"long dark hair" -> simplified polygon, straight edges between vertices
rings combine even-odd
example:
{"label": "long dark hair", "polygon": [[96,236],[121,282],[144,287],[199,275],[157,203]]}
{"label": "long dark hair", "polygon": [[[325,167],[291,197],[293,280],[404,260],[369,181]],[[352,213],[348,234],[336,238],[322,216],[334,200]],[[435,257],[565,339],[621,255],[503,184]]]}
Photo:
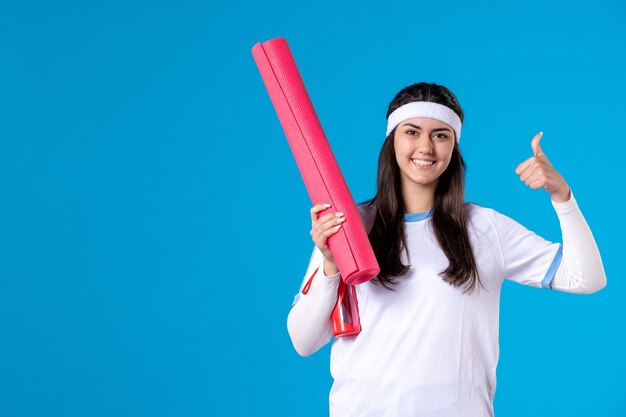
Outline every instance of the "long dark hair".
{"label": "long dark hair", "polygon": [[[448,267],[439,273],[445,282],[458,287],[465,284],[464,292],[471,291],[480,281],[474,256],[467,231],[468,218],[467,207],[464,201],[465,175],[466,167],[456,140],[449,165],[439,179],[435,192],[432,213],[432,226],[438,242],[449,262]],[[403,264],[400,256],[403,249],[407,252],[404,225],[405,208],[400,185],[400,173],[395,156],[394,141],[395,128],[389,135],[382,146],[378,161],[377,192],[367,205],[376,205],[376,212],[372,228],[368,235],[381,270],[379,275],[372,281],[390,290],[411,267]],[[464,114],[454,94],[444,86],[422,82],[405,87],[399,91],[389,105],[387,117],[397,108],[410,102],[425,101],[442,104],[452,109],[463,122]]]}

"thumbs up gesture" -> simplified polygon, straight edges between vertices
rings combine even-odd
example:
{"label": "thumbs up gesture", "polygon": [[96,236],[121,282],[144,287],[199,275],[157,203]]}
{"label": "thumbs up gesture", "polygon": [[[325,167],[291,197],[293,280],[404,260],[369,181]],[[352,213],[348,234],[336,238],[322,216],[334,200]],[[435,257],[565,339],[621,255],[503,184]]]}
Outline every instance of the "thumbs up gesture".
{"label": "thumbs up gesture", "polygon": [[520,180],[533,189],[543,188],[550,194],[553,201],[558,202],[564,202],[569,200],[570,196],[570,188],[561,175],[554,169],[541,148],[540,143],[543,132],[539,132],[531,141],[531,146],[534,155],[518,165],[514,172],[520,176]]}

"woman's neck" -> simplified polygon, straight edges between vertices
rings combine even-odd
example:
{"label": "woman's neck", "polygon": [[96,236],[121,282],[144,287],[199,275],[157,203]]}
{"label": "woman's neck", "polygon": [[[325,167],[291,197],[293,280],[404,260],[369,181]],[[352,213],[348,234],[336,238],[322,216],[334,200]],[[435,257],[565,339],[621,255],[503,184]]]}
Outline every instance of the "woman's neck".
{"label": "woman's neck", "polygon": [[434,202],[434,197],[436,186],[436,182],[428,185],[411,184],[411,186],[403,186],[402,190],[404,206],[406,213],[417,213],[426,211],[432,209]]}

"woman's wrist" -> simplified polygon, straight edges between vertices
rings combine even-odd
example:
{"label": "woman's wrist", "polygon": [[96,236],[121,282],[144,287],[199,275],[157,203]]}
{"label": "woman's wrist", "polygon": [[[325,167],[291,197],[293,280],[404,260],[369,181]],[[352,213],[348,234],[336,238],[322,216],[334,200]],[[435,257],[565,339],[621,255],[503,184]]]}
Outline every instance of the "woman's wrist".
{"label": "woman's wrist", "polygon": [[551,199],[556,203],[563,203],[569,201],[571,198],[571,190],[568,185],[563,189],[558,191],[551,194]]}
{"label": "woman's wrist", "polygon": [[323,274],[328,278],[334,278],[339,272],[336,264],[334,260],[330,260],[326,258],[324,258],[323,267]]}

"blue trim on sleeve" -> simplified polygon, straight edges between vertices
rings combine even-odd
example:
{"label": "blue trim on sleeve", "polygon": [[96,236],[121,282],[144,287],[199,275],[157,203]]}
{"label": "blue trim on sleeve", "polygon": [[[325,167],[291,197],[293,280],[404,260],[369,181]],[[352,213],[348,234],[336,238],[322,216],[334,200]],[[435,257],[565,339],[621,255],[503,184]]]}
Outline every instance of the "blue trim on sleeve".
{"label": "blue trim on sleeve", "polygon": [[292,308],[299,300],[301,296],[299,291],[294,298],[292,305]]}
{"label": "blue trim on sleeve", "polygon": [[547,288],[552,289],[552,281],[560,263],[562,258],[562,244],[559,244],[559,247],[541,283],[542,288]]}

